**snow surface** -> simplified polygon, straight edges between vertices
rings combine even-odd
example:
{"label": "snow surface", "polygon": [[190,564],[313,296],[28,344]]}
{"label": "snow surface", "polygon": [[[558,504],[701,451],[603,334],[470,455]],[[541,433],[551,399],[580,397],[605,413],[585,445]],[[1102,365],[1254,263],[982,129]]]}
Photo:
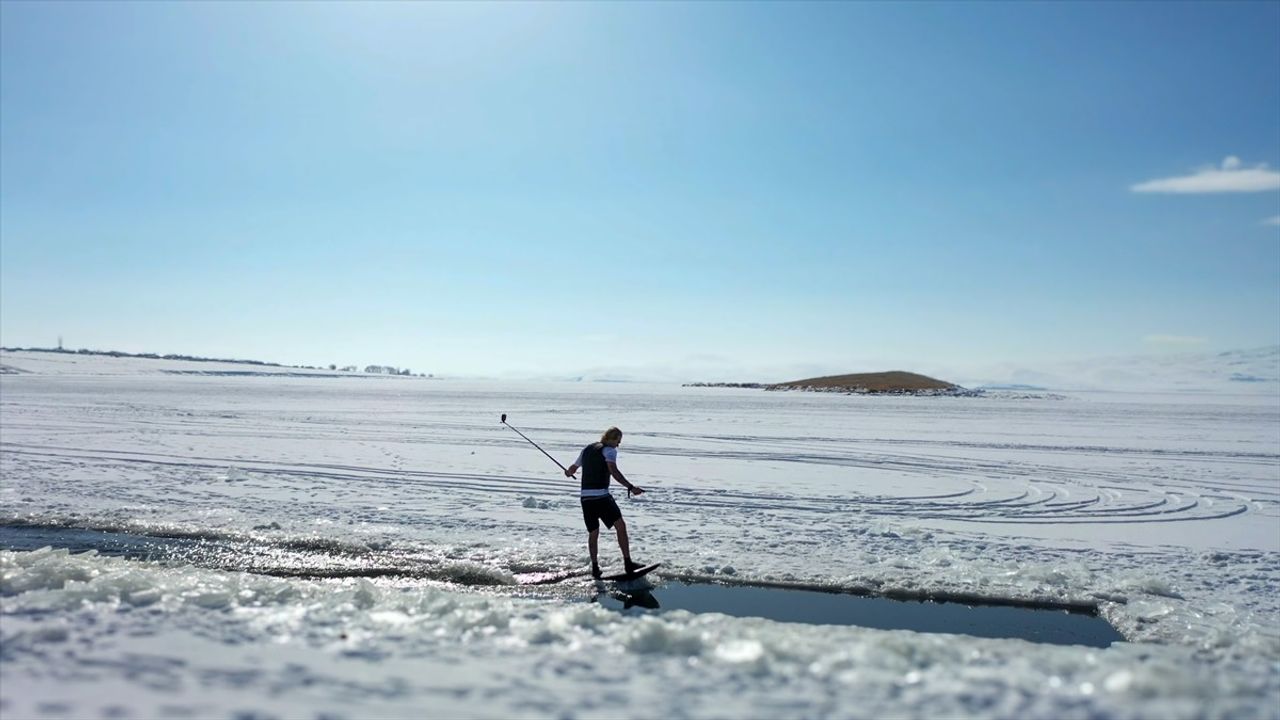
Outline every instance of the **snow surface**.
{"label": "snow surface", "polygon": [[[0,376],[0,522],[203,539],[211,547],[243,549],[212,565],[133,560],[60,550],[0,551],[0,715],[7,717],[1097,717],[1280,717],[1280,395],[1072,393],[1065,397],[891,398],[627,384],[495,383],[382,378],[220,377],[155,373],[141,360],[79,358],[73,368],[5,352],[0,362],[23,372]],[[565,463],[610,424],[625,430],[619,467],[648,494],[621,500],[638,560],[664,562],[658,576],[867,590],[916,596],[947,595],[1094,605],[1129,640],[1104,650],[962,636],[793,624],[715,614],[614,612],[589,601],[592,584],[580,577],[544,587],[516,585],[521,576],[580,569],[587,557],[574,485],[547,458],[498,421],[499,414]],[[616,544],[601,538],[605,567],[619,565]]]}

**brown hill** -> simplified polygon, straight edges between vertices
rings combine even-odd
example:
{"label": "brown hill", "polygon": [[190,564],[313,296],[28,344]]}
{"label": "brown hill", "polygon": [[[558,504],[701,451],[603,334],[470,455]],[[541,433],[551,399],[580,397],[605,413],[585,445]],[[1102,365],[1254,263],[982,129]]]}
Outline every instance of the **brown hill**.
{"label": "brown hill", "polygon": [[953,384],[918,374],[901,371],[853,374],[819,377],[793,381],[771,385],[768,389],[784,390],[789,389],[803,389],[854,392],[883,393],[956,390],[960,388]]}

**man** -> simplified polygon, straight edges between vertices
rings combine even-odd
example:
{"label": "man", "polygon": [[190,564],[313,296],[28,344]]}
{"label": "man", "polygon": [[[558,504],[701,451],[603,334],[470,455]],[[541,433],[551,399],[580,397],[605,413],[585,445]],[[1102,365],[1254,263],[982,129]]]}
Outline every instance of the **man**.
{"label": "man", "polygon": [[629,494],[641,495],[644,491],[627,480],[617,467],[617,448],[624,436],[618,427],[610,427],[602,436],[600,441],[587,446],[580,453],[576,462],[565,470],[566,476],[572,477],[580,467],[583,471],[580,494],[584,520],[588,531],[588,541],[593,577],[600,578],[602,574],[598,561],[598,547],[599,525],[602,520],[607,528],[616,529],[618,542],[623,556],[625,571],[629,574],[643,565],[631,560],[626,525],[619,508],[609,490],[610,478],[615,479],[628,489]]}

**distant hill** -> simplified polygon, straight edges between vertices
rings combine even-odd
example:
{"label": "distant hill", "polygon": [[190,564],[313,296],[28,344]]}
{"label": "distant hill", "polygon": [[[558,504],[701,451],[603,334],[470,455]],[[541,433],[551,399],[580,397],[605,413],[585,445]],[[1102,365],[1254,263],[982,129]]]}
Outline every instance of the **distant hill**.
{"label": "distant hill", "polygon": [[803,391],[871,394],[965,395],[981,395],[982,391],[968,390],[958,385],[919,374],[902,371],[887,371],[889,372],[853,374],[817,377],[773,384],[755,383],[687,383],[684,387],[717,387],[755,389],[774,391],[798,390]]}
{"label": "distant hill", "polygon": [[891,371],[887,372],[854,374],[818,377],[773,384],[765,388],[771,390],[805,390],[834,392],[889,393],[950,392],[963,390],[958,385],[918,374],[902,371]]}

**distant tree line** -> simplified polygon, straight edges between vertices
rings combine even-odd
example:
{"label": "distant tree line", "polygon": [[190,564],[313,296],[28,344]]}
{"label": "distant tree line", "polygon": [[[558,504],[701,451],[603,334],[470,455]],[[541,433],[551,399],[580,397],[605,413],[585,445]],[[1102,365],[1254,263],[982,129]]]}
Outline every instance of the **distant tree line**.
{"label": "distant tree line", "polygon": [[[60,348],[18,348],[0,347],[0,351],[11,352],[39,352],[151,359],[242,364],[258,366],[315,370],[324,370],[317,366],[290,365],[254,360],[214,358],[177,354],[133,353],[118,351],[106,351],[86,349],[72,350]],[[391,366],[370,365],[365,367],[364,372],[370,374],[380,374],[404,376],[414,376],[410,369],[402,369]],[[341,367],[342,372],[359,372],[356,365]],[[328,369],[332,371],[339,371],[337,364],[329,364]],[[419,374],[418,377],[435,377],[430,374]]]}
{"label": "distant tree line", "polygon": [[0,347],[0,350],[8,352],[42,352],[117,357],[143,358],[148,359],[179,360],[198,362],[208,362],[231,363],[276,367],[306,367],[306,369],[319,369],[305,366],[286,366],[281,364],[254,360],[211,358],[178,354],[132,353],[117,351],[106,351],[86,349],[72,350],[60,348],[16,348]]}
{"label": "distant tree line", "polygon": [[410,369],[401,369],[391,366],[370,365],[365,367],[364,372],[372,374],[381,374],[407,376],[412,376]]}

